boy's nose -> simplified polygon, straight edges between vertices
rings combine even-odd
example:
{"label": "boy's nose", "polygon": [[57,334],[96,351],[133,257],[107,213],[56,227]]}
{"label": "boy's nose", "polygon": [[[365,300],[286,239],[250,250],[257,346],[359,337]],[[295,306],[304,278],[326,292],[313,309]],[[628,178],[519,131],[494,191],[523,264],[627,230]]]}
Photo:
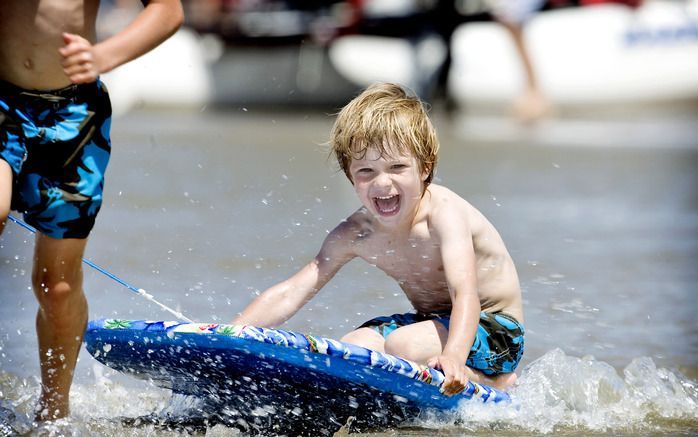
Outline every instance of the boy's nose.
{"label": "boy's nose", "polygon": [[375,180],[375,184],[378,186],[383,187],[387,187],[392,185],[392,180],[389,174],[385,173],[380,173],[376,176]]}

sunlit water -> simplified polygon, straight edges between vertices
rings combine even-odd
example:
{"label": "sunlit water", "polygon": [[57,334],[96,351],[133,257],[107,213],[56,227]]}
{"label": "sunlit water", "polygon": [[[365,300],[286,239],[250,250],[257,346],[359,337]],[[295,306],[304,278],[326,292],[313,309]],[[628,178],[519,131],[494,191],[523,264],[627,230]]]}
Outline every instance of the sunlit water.
{"label": "sunlit water", "polygon": [[[623,144],[623,133],[605,122],[593,124],[587,145],[582,131],[565,138],[558,125],[553,129],[555,141],[545,141],[545,126],[535,134],[518,130],[517,142],[477,139],[467,124],[436,117],[443,149],[436,179],[464,196],[490,218],[500,231],[517,264],[524,293],[526,317],[526,351],[512,405],[465,405],[455,416],[425,416],[401,428],[377,431],[371,435],[689,435],[698,433],[698,325],[696,311],[698,236],[698,139],[697,131],[651,137]],[[136,112],[114,121],[114,151],[108,174],[106,200],[85,256],[197,321],[228,322],[258,291],[285,277],[313,256],[326,232],[359,205],[349,184],[328,159],[323,147],[332,121],[326,114],[303,109],[294,114],[240,108],[229,113]],[[0,436],[9,424],[19,433],[57,435],[237,435],[238,431],[222,424],[198,423],[168,429],[172,417],[196,415],[196,408],[180,400],[171,405],[169,393],[103,367],[83,351],[76,372],[70,421],[36,431],[29,420],[38,395],[36,340],[33,328],[36,303],[29,287],[33,236],[9,223],[0,244]],[[374,315],[408,310],[409,304],[387,277],[362,262],[353,262],[285,327],[335,338]],[[84,270],[91,318],[168,319],[172,317],[93,269]]]}

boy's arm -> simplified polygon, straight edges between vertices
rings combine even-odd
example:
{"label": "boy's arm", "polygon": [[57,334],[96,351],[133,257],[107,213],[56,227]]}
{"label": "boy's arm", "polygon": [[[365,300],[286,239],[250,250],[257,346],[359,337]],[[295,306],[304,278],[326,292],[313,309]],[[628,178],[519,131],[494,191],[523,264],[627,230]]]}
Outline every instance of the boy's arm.
{"label": "boy's arm", "polygon": [[184,17],[180,0],[150,0],[142,11],[127,27],[117,34],[101,42],[94,45],[82,36],[69,33],[63,33],[64,45],[59,51],[63,58],[63,70],[73,83],[87,83],[95,81],[100,74],[108,72],[150,51],[175,33],[182,23]]}
{"label": "boy's arm", "polygon": [[351,239],[344,224],[341,224],[327,236],[320,251],[312,261],[291,277],[269,288],[257,297],[236,317],[232,320],[231,324],[243,324],[266,327],[277,327],[293,316],[299,310],[332,278],[341,267],[354,257],[351,246]]}
{"label": "boy's arm", "polygon": [[468,355],[474,341],[479,321],[480,303],[477,288],[476,262],[472,238],[472,232],[465,216],[453,208],[449,209],[431,220],[441,244],[441,252],[445,274],[451,296],[452,304],[448,339],[441,355],[430,360],[429,365],[440,369],[446,374],[442,390],[446,395],[453,395],[463,390],[468,381],[465,366]]}

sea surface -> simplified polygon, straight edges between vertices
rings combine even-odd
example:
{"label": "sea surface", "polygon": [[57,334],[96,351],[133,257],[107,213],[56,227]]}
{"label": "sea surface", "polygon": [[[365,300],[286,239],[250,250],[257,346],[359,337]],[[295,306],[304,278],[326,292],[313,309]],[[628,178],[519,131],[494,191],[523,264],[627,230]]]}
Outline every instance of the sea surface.
{"label": "sea surface", "polygon": [[[505,119],[433,113],[442,144],[436,180],[460,194],[487,215],[501,233],[517,265],[524,294],[526,323],[526,351],[513,394],[517,402],[508,406],[467,405],[450,417],[425,417],[399,428],[362,433],[375,436],[633,436],[698,435],[698,133],[696,113],[608,118],[557,118],[529,128]],[[85,256],[118,277],[199,322],[227,322],[259,292],[295,271],[313,257],[326,233],[360,205],[349,183],[329,157],[325,145],[332,122],[331,112],[304,107],[293,111],[240,107],[217,110],[204,107],[198,111],[136,110],[113,120],[113,155],[107,176],[104,204]],[[10,434],[7,425],[26,435],[211,436],[239,435],[237,430],[218,423],[168,428],[157,418],[186,413],[186,407],[171,402],[169,392],[107,369],[82,350],[76,370],[70,420],[37,431],[30,423],[39,388],[34,319],[37,307],[30,287],[33,235],[10,222],[0,240],[0,425],[0,435]],[[284,328],[337,338],[370,317],[409,310],[409,304],[393,281],[369,265],[356,260],[345,269]],[[92,318],[169,319],[173,317],[98,271],[85,266],[85,285]]]}

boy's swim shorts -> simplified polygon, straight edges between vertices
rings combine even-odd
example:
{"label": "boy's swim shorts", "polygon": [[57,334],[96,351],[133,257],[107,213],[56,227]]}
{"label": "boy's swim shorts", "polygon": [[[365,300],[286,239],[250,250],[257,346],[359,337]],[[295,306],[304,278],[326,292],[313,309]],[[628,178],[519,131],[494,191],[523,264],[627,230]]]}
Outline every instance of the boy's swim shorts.
{"label": "boy's swim shorts", "polygon": [[[482,311],[474,342],[465,365],[489,375],[514,372],[520,361],[524,350],[524,326],[509,315],[499,312],[491,313]],[[442,324],[449,330],[450,314],[428,314],[406,313],[374,318],[359,326],[372,328],[386,338],[396,329],[400,327],[428,320],[433,320]]]}
{"label": "boy's swim shorts", "polygon": [[111,106],[106,87],[99,81],[88,84],[72,85],[62,89],[49,91],[35,91],[25,90],[0,80],[0,158],[8,162],[13,171],[12,209],[24,213],[25,220],[44,234],[54,238],[85,238],[89,235],[102,202],[103,181],[111,150],[110,138]]}

